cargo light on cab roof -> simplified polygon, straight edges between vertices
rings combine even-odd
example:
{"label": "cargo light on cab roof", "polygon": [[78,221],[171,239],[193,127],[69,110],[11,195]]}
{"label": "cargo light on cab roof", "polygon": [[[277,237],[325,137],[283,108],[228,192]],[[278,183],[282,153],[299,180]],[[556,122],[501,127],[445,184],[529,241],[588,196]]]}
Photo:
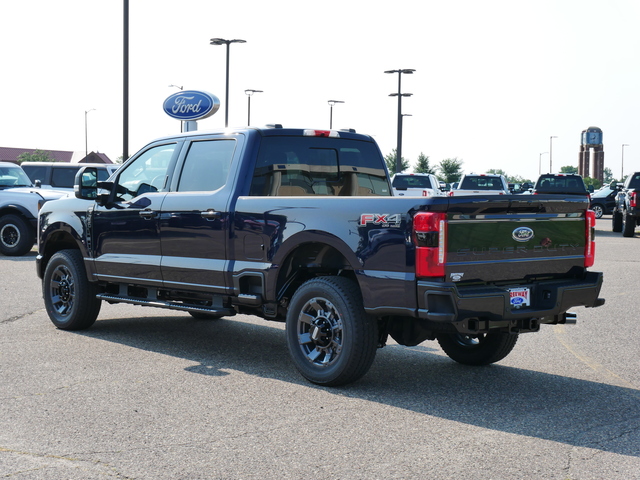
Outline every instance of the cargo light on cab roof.
{"label": "cargo light on cab roof", "polygon": [[328,137],[333,138],[339,138],[340,136],[338,132],[339,131],[331,130],[321,130],[305,129],[303,133],[304,136]]}

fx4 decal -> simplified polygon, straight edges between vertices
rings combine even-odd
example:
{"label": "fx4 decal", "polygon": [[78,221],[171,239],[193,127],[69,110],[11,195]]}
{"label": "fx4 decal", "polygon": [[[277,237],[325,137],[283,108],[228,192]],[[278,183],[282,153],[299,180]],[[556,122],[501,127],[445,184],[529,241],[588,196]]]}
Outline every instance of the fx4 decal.
{"label": "fx4 decal", "polygon": [[359,224],[359,226],[364,226],[371,225],[385,227],[396,227],[400,226],[402,219],[402,214],[388,214],[368,213],[366,214],[361,214]]}

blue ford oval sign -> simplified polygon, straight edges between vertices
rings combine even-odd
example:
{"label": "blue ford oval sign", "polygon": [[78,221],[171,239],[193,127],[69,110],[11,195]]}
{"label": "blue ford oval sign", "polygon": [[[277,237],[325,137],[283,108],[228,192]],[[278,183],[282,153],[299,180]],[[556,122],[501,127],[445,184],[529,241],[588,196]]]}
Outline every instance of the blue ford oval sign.
{"label": "blue ford oval sign", "polygon": [[166,114],[173,118],[183,121],[193,121],[207,118],[217,112],[220,106],[220,101],[216,96],[204,91],[187,90],[179,92],[170,96],[164,101],[163,108]]}
{"label": "blue ford oval sign", "polygon": [[531,228],[527,227],[519,227],[512,231],[512,238],[519,242],[526,242],[534,238],[534,232]]}

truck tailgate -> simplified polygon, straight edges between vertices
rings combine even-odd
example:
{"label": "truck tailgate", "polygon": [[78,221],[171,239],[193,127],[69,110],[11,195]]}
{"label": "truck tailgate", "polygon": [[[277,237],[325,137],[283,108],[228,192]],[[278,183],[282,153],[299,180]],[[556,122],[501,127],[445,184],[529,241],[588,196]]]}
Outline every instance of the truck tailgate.
{"label": "truck tailgate", "polygon": [[586,226],[585,213],[590,203],[582,196],[534,195],[517,196],[467,197],[459,199],[451,198],[447,212],[447,227],[446,280],[460,282],[484,282],[524,280],[543,277],[560,278],[578,274],[584,267],[586,236]]}

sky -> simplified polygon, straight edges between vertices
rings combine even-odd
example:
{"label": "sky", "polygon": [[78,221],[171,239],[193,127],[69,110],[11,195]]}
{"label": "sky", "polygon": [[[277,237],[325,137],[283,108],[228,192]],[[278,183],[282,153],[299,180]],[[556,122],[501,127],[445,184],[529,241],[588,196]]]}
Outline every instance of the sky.
{"label": "sky", "polygon": [[[374,137],[384,156],[396,149],[398,108],[398,74],[384,74],[386,70],[415,69],[412,75],[402,75],[402,93],[413,94],[402,99],[403,126],[402,155],[414,167],[420,154],[428,156],[433,167],[446,158],[458,158],[465,173],[482,173],[492,168],[533,180],[540,174],[568,165],[577,167],[581,131],[593,125],[603,129],[605,164],[616,178],[640,169],[640,39],[640,2],[636,0],[437,0],[378,2],[354,0],[311,2],[303,1],[129,0],[129,156],[157,137],[180,132],[180,123],[163,113],[162,102],[180,88],[211,92],[221,100],[221,108],[214,116],[198,122],[198,130],[224,128],[226,47],[209,45],[210,38],[243,39],[247,43],[230,45],[229,127],[247,125],[248,89],[263,90],[251,97],[251,125],[280,124],[286,127],[329,129],[331,99],[345,102],[333,107],[333,129],[351,128]],[[123,0],[0,0],[0,89],[2,96],[0,119],[0,147],[103,152],[115,161],[123,152]]]}

